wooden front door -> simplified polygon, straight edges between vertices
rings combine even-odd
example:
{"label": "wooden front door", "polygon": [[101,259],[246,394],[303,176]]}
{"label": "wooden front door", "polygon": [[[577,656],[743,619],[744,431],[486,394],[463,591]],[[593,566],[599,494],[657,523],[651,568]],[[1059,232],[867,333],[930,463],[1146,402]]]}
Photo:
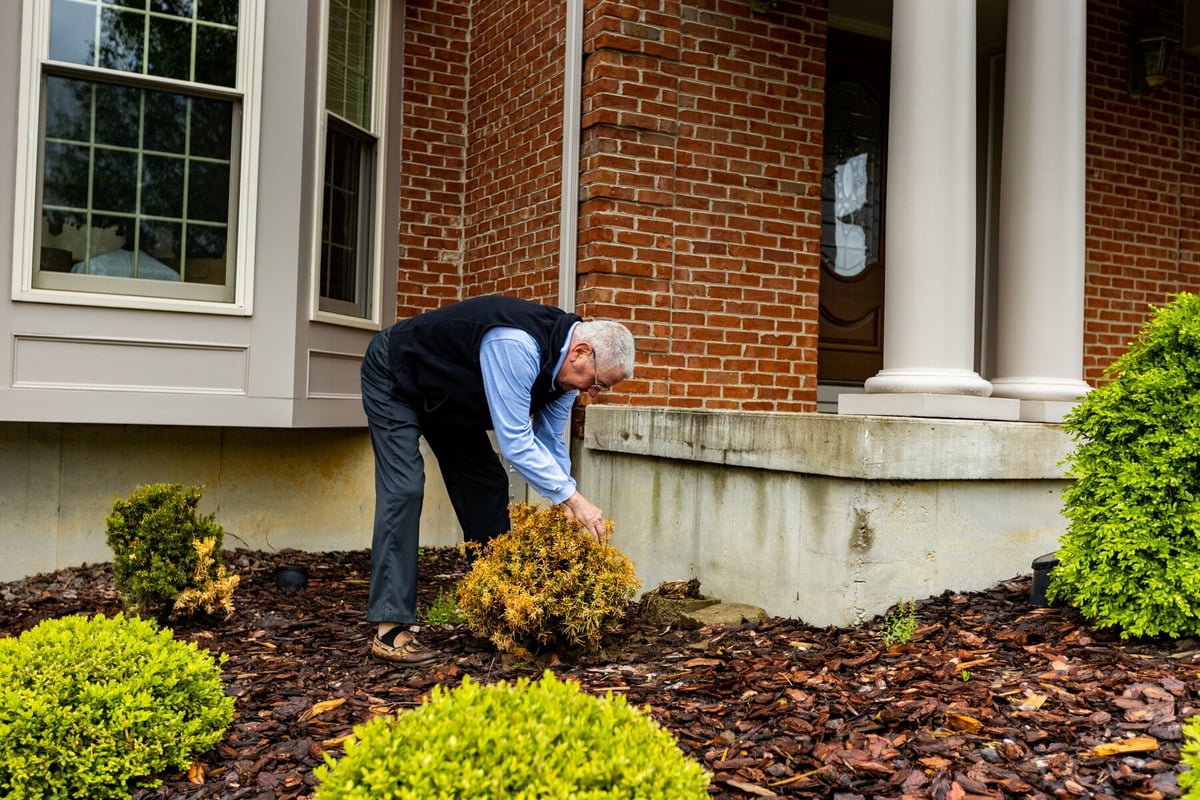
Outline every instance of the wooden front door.
{"label": "wooden front door", "polygon": [[884,255],[883,250],[884,198],[890,59],[889,42],[830,29],[827,48],[819,308],[818,380],[819,384],[860,385],[883,367]]}

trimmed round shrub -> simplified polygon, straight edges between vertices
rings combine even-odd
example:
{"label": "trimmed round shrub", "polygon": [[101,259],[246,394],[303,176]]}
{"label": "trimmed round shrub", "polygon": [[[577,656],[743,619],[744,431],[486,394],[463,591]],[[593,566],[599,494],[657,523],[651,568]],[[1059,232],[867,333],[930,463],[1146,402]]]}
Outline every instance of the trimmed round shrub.
{"label": "trimmed round shrub", "polygon": [[223,691],[220,669],[212,655],[190,643],[175,642],[169,630],[160,630],[145,619],[97,616],[90,618],[75,616],[45,621],[17,637],[0,638],[0,795],[10,800],[42,800],[74,798],[105,800],[130,797],[130,781],[154,787],[163,781],[153,776],[170,768],[183,769],[221,740],[232,721],[234,701]]}
{"label": "trimmed round shrub", "polygon": [[[490,640],[499,650],[530,659],[535,653],[557,648],[597,650],[604,635],[617,630],[640,583],[628,558],[608,543],[608,537],[599,543],[593,540],[581,523],[558,508],[517,504],[510,507],[512,529],[490,541],[457,588],[457,606],[474,634]],[[609,537],[613,523],[607,521]]]}
{"label": "trimmed round shrub", "polygon": [[1104,373],[1108,381],[1091,392],[1067,415],[1063,426],[1077,444],[1067,459],[1069,477],[1075,479],[1064,491],[1064,514],[1070,522],[1057,553],[1059,564],[1051,571],[1047,598],[1068,602],[1098,628],[1115,628],[1121,637],[1200,636],[1200,297],[1184,292],[1156,311],[1127,351]]}
{"label": "trimmed round shrub", "polygon": [[708,797],[709,776],[698,763],[682,754],[672,734],[643,712],[628,705],[624,696],[608,694],[601,698],[581,692],[577,683],[557,680],[549,670],[536,682],[524,678],[483,687],[466,677],[458,688],[435,687],[428,700],[416,709],[397,716],[379,717],[355,729],[356,739],[347,740],[345,755],[339,762],[326,755],[326,765],[314,771],[320,781],[313,800],[438,800],[444,798],[481,798],[605,800],[700,800]]}
{"label": "trimmed round shrub", "polygon": [[202,495],[202,487],[160,483],[140,486],[128,499],[117,498],[106,521],[107,543],[113,552],[114,584],[126,608],[132,612],[166,621],[172,613],[190,614],[202,609],[211,614],[220,609],[229,614],[233,612],[232,593],[238,582],[237,575],[228,575],[222,562],[223,529],[215,520],[215,515],[201,515],[195,510]]}

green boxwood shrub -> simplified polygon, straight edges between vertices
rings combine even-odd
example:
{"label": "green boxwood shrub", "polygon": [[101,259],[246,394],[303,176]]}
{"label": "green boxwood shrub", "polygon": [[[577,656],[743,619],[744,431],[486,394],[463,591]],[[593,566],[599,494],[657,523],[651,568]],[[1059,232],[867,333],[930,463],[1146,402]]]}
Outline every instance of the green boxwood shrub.
{"label": "green boxwood shrub", "polygon": [[154,787],[163,781],[153,776],[170,768],[183,769],[221,740],[232,720],[234,701],[223,691],[220,669],[213,656],[190,643],[175,642],[170,632],[138,618],[97,616],[90,618],[75,616],[45,621],[17,637],[0,638],[0,795],[8,800],[105,800],[130,797],[130,781]]}
{"label": "green boxwood shrub", "polygon": [[347,740],[345,756],[338,762],[326,755],[326,765],[314,771],[320,781],[313,800],[439,800],[445,798],[509,798],[513,800],[605,800],[700,800],[708,797],[709,777],[700,764],[681,753],[673,736],[648,715],[628,705],[624,697],[608,694],[602,698],[582,693],[575,682],[558,680],[548,670],[538,682],[521,679],[483,687],[467,678],[454,690],[435,687],[429,699],[417,709],[395,716],[379,717],[355,729],[356,739]]}
{"label": "green boxwood shrub", "polygon": [[1108,382],[1091,391],[1065,418],[1064,427],[1077,443],[1068,460],[1068,476],[1075,480],[1064,490],[1064,514],[1070,522],[1057,553],[1059,564],[1051,571],[1047,598],[1068,603],[1099,628],[1115,628],[1122,637],[1200,636],[1200,297],[1184,292],[1156,311],[1129,348],[1106,372]]}
{"label": "green boxwood shrub", "polygon": [[220,609],[229,614],[233,612],[232,593],[238,582],[238,576],[227,574],[222,561],[223,528],[215,521],[215,515],[198,515],[195,509],[202,495],[202,487],[159,483],[140,486],[128,499],[117,498],[106,521],[107,542],[113,553],[114,584],[124,604],[132,612],[166,621],[172,613],[189,614],[201,609],[211,614]]}
{"label": "green boxwood shrub", "polygon": [[[516,504],[510,507],[512,529],[490,541],[457,588],[457,605],[470,629],[477,635],[491,640],[499,649],[529,659],[539,652],[557,648],[597,650],[605,634],[617,630],[640,583],[630,560],[606,541],[596,543],[579,522],[558,508]],[[611,536],[612,522],[606,523]]]}

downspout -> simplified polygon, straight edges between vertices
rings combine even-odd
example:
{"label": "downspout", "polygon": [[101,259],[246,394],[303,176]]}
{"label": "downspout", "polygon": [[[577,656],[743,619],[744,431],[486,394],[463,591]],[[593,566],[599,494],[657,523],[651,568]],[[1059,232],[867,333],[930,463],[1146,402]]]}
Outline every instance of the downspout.
{"label": "downspout", "polygon": [[580,163],[579,146],[581,134],[581,97],[584,0],[566,0],[565,37],[562,162],[561,185],[559,279],[559,307],[569,312],[575,311],[576,289],[579,180]]}

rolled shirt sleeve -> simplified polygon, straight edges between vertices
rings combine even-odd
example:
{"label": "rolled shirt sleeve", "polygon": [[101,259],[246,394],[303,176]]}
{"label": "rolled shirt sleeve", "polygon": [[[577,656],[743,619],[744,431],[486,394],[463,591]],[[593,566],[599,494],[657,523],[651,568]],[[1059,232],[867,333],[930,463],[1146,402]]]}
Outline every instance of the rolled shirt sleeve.
{"label": "rolled shirt sleeve", "polygon": [[528,333],[515,328],[499,327],[486,332],[481,344],[480,362],[486,396],[500,453],[537,492],[557,505],[575,493],[576,485],[570,474],[570,459],[565,440],[565,431],[577,392],[572,390],[541,410],[531,419],[529,413],[531,388],[539,372],[539,347]]}

